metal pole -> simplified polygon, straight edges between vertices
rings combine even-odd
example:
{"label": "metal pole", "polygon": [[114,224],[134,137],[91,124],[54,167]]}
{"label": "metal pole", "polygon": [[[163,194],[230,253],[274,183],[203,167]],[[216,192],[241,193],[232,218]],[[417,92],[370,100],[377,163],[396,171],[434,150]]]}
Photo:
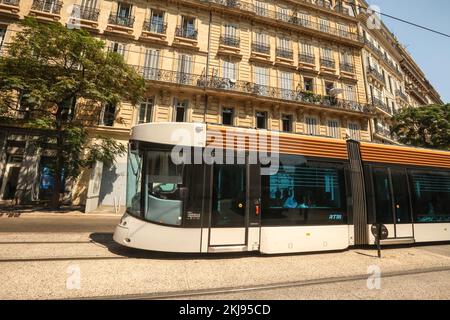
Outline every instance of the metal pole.
{"label": "metal pole", "polygon": [[378,258],[381,258],[381,236],[382,232],[381,231],[381,226],[383,225],[379,224],[377,226],[377,244],[378,254]]}

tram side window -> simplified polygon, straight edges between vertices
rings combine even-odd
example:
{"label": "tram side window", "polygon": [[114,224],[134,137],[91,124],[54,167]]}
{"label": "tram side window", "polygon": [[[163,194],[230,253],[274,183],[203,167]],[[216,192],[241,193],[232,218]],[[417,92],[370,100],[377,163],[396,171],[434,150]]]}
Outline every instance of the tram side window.
{"label": "tram side window", "polygon": [[333,164],[328,165],[301,164],[301,161],[290,161],[286,163],[282,156],[278,173],[272,176],[262,176],[262,206],[263,210],[261,216],[263,225],[275,226],[302,225],[324,225],[347,224],[347,211],[345,193],[344,172],[343,168],[334,167]]}
{"label": "tram side window", "polygon": [[426,173],[415,171],[410,173],[410,178],[412,198],[412,203],[414,214],[414,221],[417,223],[450,222],[450,173]]}
{"label": "tram side window", "polygon": [[149,221],[170,225],[181,225],[182,221],[182,212],[183,207],[182,194],[183,190],[181,187],[183,180],[183,172],[184,166],[174,164],[171,159],[171,155],[170,151],[148,151],[145,158],[146,164],[145,179],[145,203],[144,218]]}

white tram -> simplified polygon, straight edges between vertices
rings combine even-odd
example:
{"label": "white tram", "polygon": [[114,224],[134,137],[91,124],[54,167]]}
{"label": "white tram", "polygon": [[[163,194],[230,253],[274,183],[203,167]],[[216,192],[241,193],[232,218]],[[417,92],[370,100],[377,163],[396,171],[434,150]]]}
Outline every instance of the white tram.
{"label": "white tram", "polygon": [[198,253],[257,251],[266,254],[292,253],[343,250],[351,246],[373,244],[375,240],[370,228],[374,223],[383,224],[387,230],[387,238],[381,243],[389,244],[450,241],[450,153],[447,152],[358,142],[194,123],[150,123],[133,127],[129,147],[127,181],[127,211],[114,232],[114,241],[125,246],[156,251]]}

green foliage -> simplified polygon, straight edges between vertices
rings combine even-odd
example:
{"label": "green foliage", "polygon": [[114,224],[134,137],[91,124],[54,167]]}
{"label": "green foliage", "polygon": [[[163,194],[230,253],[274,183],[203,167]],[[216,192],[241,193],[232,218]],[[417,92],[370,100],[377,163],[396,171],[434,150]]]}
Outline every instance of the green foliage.
{"label": "green foliage", "polygon": [[[88,137],[85,126],[74,114],[92,115],[94,119],[99,117],[100,106],[125,100],[135,104],[141,100],[145,91],[145,81],[134,69],[126,64],[120,55],[106,51],[104,42],[93,37],[86,31],[68,29],[59,23],[40,23],[31,17],[21,21],[23,30],[15,34],[8,48],[8,55],[0,57],[0,117],[9,117],[18,113],[22,115],[21,126],[54,130],[57,155],[55,172],[62,172],[62,165],[66,168],[65,176],[69,178],[78,176],[81,166],[100,160],[109,165],[113,162],[114,156],[123,152],[122,147],[110,139],[103,139],[95,150],[86,146]],[[87,159],[83,159],[83,154],[88,154]],[[56,178],[61,175],[56,173]]]}
{"label": "green foliage", "polygon": [[412,107],[404,109],[399,113],[393,117],[392,121],[393,125],[391,131],[398,136],[401,143],[419,147],[431,148],[445,150],[450,150],[450,104],[445,105],[432,105],[415,108]]}
{"label": "green foliage", "polygon": [[110,167],[115,163],[115,159],[117,155],[124,155],[127,150],[125,146],[115,140],[108,137],[98,137],[99,141],[88,147],[88,152],[85,160],[83,165],[92,167],[97,161],[102,162],[106,167]]}

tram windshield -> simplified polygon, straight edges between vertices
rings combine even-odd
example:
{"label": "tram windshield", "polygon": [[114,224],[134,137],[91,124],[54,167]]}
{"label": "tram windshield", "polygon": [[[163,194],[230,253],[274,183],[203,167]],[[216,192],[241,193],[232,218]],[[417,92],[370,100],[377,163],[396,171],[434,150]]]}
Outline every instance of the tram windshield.
{"label": "tram windshield", "polygon": [[130,150],[128,160],[127,212],[131,214],[152,222],[171,225],[181,225],[183,209],[183,175],[184,165],[176,165],[171,160],[171,152],[159,150]]}

